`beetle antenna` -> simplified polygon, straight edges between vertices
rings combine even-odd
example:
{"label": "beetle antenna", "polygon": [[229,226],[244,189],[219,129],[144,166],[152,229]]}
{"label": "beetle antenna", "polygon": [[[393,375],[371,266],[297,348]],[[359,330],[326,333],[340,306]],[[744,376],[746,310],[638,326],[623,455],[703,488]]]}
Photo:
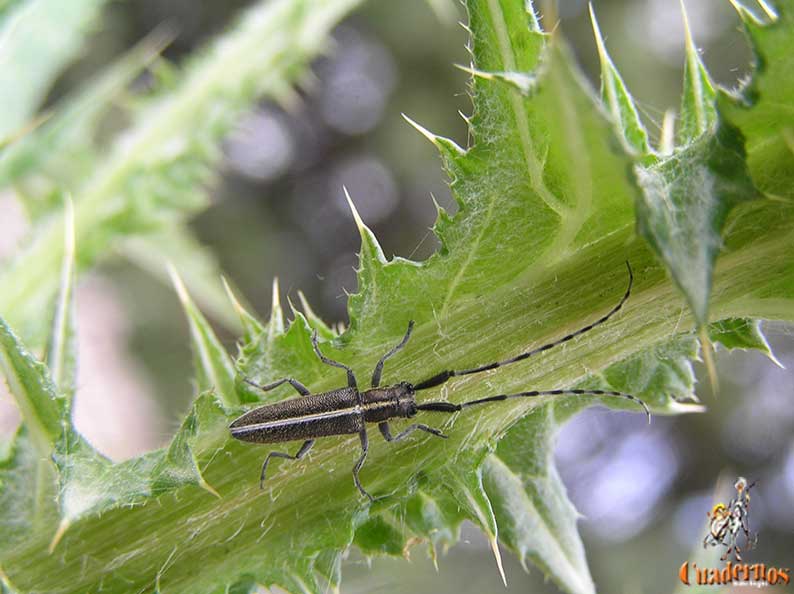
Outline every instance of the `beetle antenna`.
{"label": "beetle antenna", "polygon": [[600,319],[555,341],[531,350],[512,358],[469,369],[459,370],[446,370],[415,384],[414,389],[418,391],[435,387],[444,383],[453,377],[478,373],[490,370],[521,361],[567,342],[587,332],[604,323],[619,311],[628,299],[631,292],[633,281],[633,274],[630,264],[626,261],[629,278],[627,288],[619,303]]}
{"label": "beetle antenna", "polygon": [[650,424],[651,420],[651,413],[647,405],[642,400],[631,394],[615,391],[601,390],[571,389],[563,390],[557,389],[544,391],[528,391],[511,394],[502,394],[474,400],[458,404],[446,402],[429,402],[417,405],[417,410],[426,411],[454,413],[476,405],[505,401],[511,399],[530,397],[575,395],[615,396],[625,398],[642,406]]}

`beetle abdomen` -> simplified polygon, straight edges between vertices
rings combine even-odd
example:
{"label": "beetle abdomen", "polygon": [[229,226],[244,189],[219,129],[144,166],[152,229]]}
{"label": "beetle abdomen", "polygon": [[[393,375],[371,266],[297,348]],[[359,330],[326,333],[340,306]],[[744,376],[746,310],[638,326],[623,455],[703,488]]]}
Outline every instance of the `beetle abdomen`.
{"label": "beetle abdomen", "polygon": [[364,421],[358,403],[358,393],[350,387],[334,391],[295,398],[256,408],[246,413],[234,421],[230,426],[231,435],[238,440],[260,443],[270,443],[310,439],[334,435],[357,433],[364,429]]}

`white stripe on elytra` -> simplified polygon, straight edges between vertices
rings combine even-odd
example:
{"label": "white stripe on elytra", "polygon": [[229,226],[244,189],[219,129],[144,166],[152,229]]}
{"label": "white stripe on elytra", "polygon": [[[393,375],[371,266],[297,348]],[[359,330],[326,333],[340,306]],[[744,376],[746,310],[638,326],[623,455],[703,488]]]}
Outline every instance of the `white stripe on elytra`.
{"label": "white stripe on elytra", "polygon": [[346,416],[352,413],[361,414],[363,410],[372,410],[395,405],[394,401],[378,401],[380,402],[366,403],[363,407],[358,405],[352,407],[316,413],[310,413],[305,415],[270,421],[237,427],[232,430],[232,434],[240,434],[265,429],[269,429],[287,426],[315,420],[331,419]]}

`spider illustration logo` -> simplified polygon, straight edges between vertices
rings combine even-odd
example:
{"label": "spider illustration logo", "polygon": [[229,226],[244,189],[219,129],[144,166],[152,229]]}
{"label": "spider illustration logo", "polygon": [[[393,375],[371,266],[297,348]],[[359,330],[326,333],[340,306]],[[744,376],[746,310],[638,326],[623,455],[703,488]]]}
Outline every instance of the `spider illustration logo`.
{"label": "spider illustration logo", "polygon": [[744,552],[753,548],[757,545],[757,534],[750,533],[749,524],[750,489],[756,485],[755,481],[748,485],[745,477],[739,477],[735,483],[736,495],[728,504],[717,503],[707,515],[710,521],[709,532],[704,539],[703,547],[723,545],[728,548],[720,559],[725,562],[733,553],[736,561],[742,561],[742,549],[739,545],[739,536],[744,535]]}

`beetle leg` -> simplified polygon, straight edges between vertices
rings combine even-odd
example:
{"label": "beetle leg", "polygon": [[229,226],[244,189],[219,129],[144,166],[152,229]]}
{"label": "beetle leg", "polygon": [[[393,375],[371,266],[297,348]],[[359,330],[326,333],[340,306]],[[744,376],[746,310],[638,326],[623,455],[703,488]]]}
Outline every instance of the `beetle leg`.
{"label": "beetle leg", "polygon": [[320,360],[325,364],[346,370],[347,373],[348,387],[357,389],[357,384],[355,376],[351,368],[339,362],[333,360],[325,356],[320,350],[318,344],[318,338],[317,331],[314,329],[311,339],[314,351]]}
{"label": "beetle leg", "polygon": [[410,434],[417,430],[420,430],[445,439],[449,437],[439,430],[428,426],[428,425],[416,423],[409,426],[395,436],[391,436],[389,421],[384,421],[378,424],[379,429],[384,438],[388,442],[397,441],[401,440]]}
{"label": "beetle leg", "polygon": [[364,489],[360,481],[359,474],[360,470],[363,465],[368,453],[368,438],[366,430],[362,430],[359,434],[362,448],[362,452],[353,469],[354,482],[359,491],[372,502],[376,501],[374,497]]}
{"label": "beetle leg", "polygon": [[260,476],[260,489],[264,489],[264,484],[267,467],[271,458],[281,458],[295,460],[301,459],[311,448],[314,444],[315,440],[308,440],[304,442],[295,455],[291,455],[283,452],[274,451],[269,453],[263,464]]}
{"label": "beetle leg", "polygon": [[260,385],[244,377],[243,381],[248,384],[253,386],[265,392],[269,391],[285,383],[289,383],[299,394],[305,396],[310,395],[310,391],[301,383],[293,378],[285,378],[269,384]]}
{"label": "beetle leg", "polygon": [[374,388],[379,386],[384,365],[386,360],[394,355],[404,347],[410,337],[414,324],[414,320],[409,321],[407,330],[401,342],[381,357],[374,370],[372,378],[371,385]]}

